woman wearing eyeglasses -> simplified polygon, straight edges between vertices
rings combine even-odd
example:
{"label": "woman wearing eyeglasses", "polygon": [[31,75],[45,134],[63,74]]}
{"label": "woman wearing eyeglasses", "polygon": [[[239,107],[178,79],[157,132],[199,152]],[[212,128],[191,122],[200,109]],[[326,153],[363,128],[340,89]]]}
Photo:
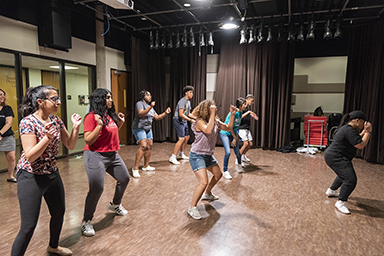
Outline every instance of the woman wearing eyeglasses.
{"label": "woman wearing eyeglasses", "polygon": [[15,159],[15,154],[16,144],[13,131],[12,130],[12,122],[14,115],[13,111],[11,107],[5,103],[6,98],[6,94],[4,90],[0,89],[0,151],[4,152],[7,162],[8,175],[7,182],[16,182],[16,178],[14,177]]}
{"label": "woman wearing eyeglasses", "polygon": [[17,166],[17,192],[20,206],[21,224],[20,230],[16,237],[12,247],[11,256],[24,255],[35,229],[39,216],[42,198],[44,197],[51,216],[50,225],[50,240],[47,249],[48,252],[60,255],[72,255],[72,251],[67,248],[61,247],[58,244],[63,222],[65,207],[64,187],[56,164],[60,140],[69,149],[73,149],[77,142],[81,118],[78,114],[73,114],[71,118],[73,125],[71,135],[67,130],[62,120],[53,114],[57,111],[60,106],[61,102],[56,89],[50,86],[44,85],[29,88],[23,98],[20,111],[23,118],[20,122],[19,129],[23,151]]}
{"label": "woman wearing eyeglasses", "polygon": [[84,236],[95,236],[95,231],[91,223],[99,200],[102,194],[104,186],[104,181],[106,173],[110,174],[117,182],[115,188],[114,197],[107,207],[112,211],[121,216],[126,215],[128,212],[121,204],[123,196],[130,179],[126,165],[117,152],[120,149],[118,132],[124,123],[125,119],[123,112],[116,114],[113,102],[112,93],[108,90],[103,88],[99,88],[94,91],[90,97],[90,111],[86,116],[84,120],[84,139],[86,143],[84,150],[84,164],[88,178],[89,188],[85,203],[84,214],[81,229]]}

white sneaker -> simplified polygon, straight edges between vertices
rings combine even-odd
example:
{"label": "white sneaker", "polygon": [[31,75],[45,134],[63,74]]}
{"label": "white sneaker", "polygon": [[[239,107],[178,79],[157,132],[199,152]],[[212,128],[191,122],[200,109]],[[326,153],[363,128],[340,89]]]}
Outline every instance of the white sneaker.
{"label": "white sneaker", "polygon": [[333,189],[328,188],[326,192],[326,195],[329,197],[338,197],[339,195],[339,193],[335,190],[331,190]]}
{"label": "white sneaker", "polygon": [[[245,168],[245,164],[242,159],[241,167]],[[235,165],[238,166],[239,165],[237,159],[235,159]]]}
{"label": "white sneaker", "polygon": [[132,169],[132,173],[133,177],[138,178],[140,177],[139,170],[136,170]]}
{"label": "white sneaker", "polygon": [[211,192],[210,194],[206,194],[206,193],[203,194],[201,199],[204,200],[212,200],[210,201],[214,200],[218,200],[220,198],[218,197]]}
{"label": "white sneaker", "polygon": [[113,205],[111,201],[108,206],[109,210],[113,211],[118,215],[123,216],[127,214],[128,212],[121,204],[117,205]]}
{"label": "white sneaker", "polygon": [[243,173],[244,171],[245,166],[243,162],[241,165],[242,166],[237,166],[236,169],[238,172],[239,173]]}
{"label": "white sneaker", "polygon": [[169,162],[175,165],[180,165],[180,164],[179,160],[178,162],[176,158],[171,156],[171,159],[170,157]]}
{"label": "white sneaker", "polygon": [[183,152],[179,152],[177,155],[177,157],[178,159],[189,160],[189,157],[184,154]]}
{"label": "white sneaker", "polygon": [[92,224],[91,225],[91,220],[89,220],[85,222],[85,221],[82,222],[81,227],[82,234],[85,236],[89,236],[87,237],[93,236],[95,235],[95,231]]}
{"label": "white sneaker", "polygon": [[196,206],[188,209],[188,214],[193,218],[197,220],[202,219],[202,218]]}
{"label": "white sneaker", "polygon": [[156,168],[149,165],[147,167],[143,167],[142,170],[145,171],[155,171]]}
{"label": "white sneaker", "polygon": [[247,157],[244,153],[242,156],[242,161],[247,162],[249,162],[252,161],[248,158]]}
{"label": "white sneaker", "polygon": [[335,204],[335,207],[341,212],[345,214],[350,214],[350,212],[346,206],[345,205],[345,201],[338,200]]}
{"label": "white sneaker", "polygon": [[223,177],[226,179],[231,180],[232,178],[232,177],[229,172],[230,171],[224,171],[223,173]]}

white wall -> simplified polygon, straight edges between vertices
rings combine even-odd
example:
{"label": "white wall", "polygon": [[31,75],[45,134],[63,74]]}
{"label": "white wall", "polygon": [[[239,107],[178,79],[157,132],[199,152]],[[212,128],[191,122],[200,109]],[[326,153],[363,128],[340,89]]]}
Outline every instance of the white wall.
{"label": "white wall", "polygon": [[41,71],[42,70],[38,69],[29,68],[29,86],[34,87],[38,86],[42,84],[42,78]]}
{"label": "white wall", "polygon": [[[77,62],[90,65],[96,65],[96,44],[72,37],[72,49],[67,52],[42,47],[38,45],[38,34],[36,26],[0,16],[0,35],[4,35],[0,37],[0,48],[3,48],[28,53],[45,56],[56,58],[64,60]],[[116,69],[126,71],[126,68],[124,64],[124,53],[114,49],[106,47],[106,70],[105,70],[107,81],[107,88],[111,88],[111,79],[110,69]]]}
{"label": "white wall", "polygon": [[219,55],[217,54],[211,54],[207,55],[207,86],[206,90],[207,90],[206,94],[206,98],[209,99],[213,99],[213,97],[216,87],[216,81],[218,69],[218,65]]}

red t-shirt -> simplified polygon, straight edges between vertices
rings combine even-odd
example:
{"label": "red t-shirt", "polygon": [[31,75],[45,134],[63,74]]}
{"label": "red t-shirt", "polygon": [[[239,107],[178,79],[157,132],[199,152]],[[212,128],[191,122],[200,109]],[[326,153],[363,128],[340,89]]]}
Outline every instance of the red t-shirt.
{"label": "red t-shirt", "polygon": [[[107,118],[108,123],[102,128],[96,141],[90,146],[87,144],[85,144],[84,150],[87,150],[101,152],[109,152],[116,151],[120,149],[118,132],[118,127],[111,117],[109,115]],[[94,118],[94,112],[90,112],[85,118],[84,123],[84,132],[92,132],[96,128],[97,124]]]}

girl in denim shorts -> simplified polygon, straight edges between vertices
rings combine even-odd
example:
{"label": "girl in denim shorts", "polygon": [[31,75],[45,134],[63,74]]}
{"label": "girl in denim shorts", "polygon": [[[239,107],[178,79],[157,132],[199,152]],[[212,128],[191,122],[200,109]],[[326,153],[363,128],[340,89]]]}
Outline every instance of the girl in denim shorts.
{"label": "girl in denim shorts", "polygon": [[[213,100],[204,100],[193,110],[192,115],[197,117],[196,122],[192,123],[191,128],[195,135],[195,140],[191,147],[189,159],[190,164],[199,182],[193,193],[193,195],[190,208],[188,210],[188,214],[195,219],[200,219],[202,218],[197,208],[197,203],[201,198],[204,200],[218,200],[219,198],[212,193],[211,190],[222,177],[222,173],[217,161],[213,155],[217,137],[217,133],[221,130],[229,131],[233,128],[234,120],[234,116],[236,112],[236,107],[231,105],[230,109],[231,115],[230,120],[228,124],[222,123],[216,115],[216,107]],[[208,181],[208,177],[207,170],[211,172],[214,176]]]}

